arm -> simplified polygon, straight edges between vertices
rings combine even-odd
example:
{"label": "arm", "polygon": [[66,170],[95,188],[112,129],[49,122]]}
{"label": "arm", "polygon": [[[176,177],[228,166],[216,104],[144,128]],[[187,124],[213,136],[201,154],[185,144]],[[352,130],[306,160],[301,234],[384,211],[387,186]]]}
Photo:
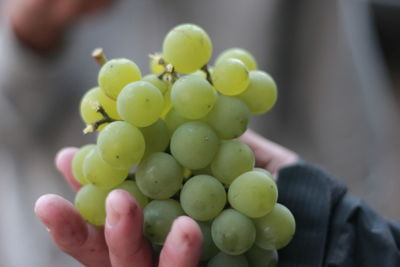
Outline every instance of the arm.
{"label": "arm", "polygon": [[346,188],[341,182],[318,167],[305,163],[300,163],[280,170],[278,183],[279,189],[279,201],[288,207],[293,213],[296,219],[297,227],[295,237],[288,246],[280,251],[280,266],[291,266],[301,263],[305,266],[385,266],[390,267],[400,266],[400,225],[387,221],[360,200],[351,196],[346,193]]}

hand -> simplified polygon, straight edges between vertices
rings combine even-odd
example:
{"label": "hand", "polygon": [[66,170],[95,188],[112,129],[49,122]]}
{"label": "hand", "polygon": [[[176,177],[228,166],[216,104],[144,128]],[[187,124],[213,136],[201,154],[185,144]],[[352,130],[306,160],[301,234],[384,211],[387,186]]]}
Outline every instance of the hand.
{"label": "hand", "polygon": [[57,47],[62,39],[64,33],[75,20],[82,16],[100,10],[112,1],[110,0],[25,0],[9,0],[8,7],[10,22],[12,29],[21,42],[38,51],[48,51]]}
{"label": "hand", "polygon": [[[86,266],[107,267],[111,266],[118,267],[132,266],[145,267],[154,266],[158,260],[153,257],[151,246],[142,234],[143,220],[143,214],[137,201],[128,193],[122,190],[114,190],[108,196],[106,202],[107,215],[105,227],[95,227],[85,222],[71,203],[56,195],[45,195],[39,198],[35,205],[35,213],[45,225],[56,245],[63,251],[67,253]],[[195,221],[188,217],[183,216],[176,219],[161,251],[158,266],[165,267],[184,267],[197,266],[201,252],[202,236],[200,228]],[[60,151],[56,158],[56,165],[58,169],[64,176],[73,189],[77,190],[80,186],[72,176],[71,163],[74,153],[78,150],[74,148],[67,148]]]}
{"label": "hand", "polygon": [[[71,203],[56,195],[44,195],[36,202],[35,211],[37,215],[47,227],[52,238],[59,248],[87,266],[112,266],[116,267],[125,266],[153,266],[155,262],[153,258],[149,244],[142,235],[143,216],[138,203],[131,195],[121,190],[114,190],[108,197],[106,202],[107,216],[105,229],[92,226],[84,222]],[[175,221],[165,243],[160,255],[159,266],[196,266],[200,253],[202,238],[200,229],[192,219],[182,216]],[[255,153],[257,167],[265,168],[275,175],[280,168],[293,164],[298,160],[298,156],[293,152],[272,142],[267,140],[253,132],[249,130],[239,139],[248,145]],[[74,178],[71,169],[71,163],[74,153],[78,150],[75,148],[67,148],[60,151],[56,158],[56,166],[74,190],[78,190],[80,186]]]}
{"label": "hand", "polygon": [[251,130],[248,130],[238,139],[242,142],[246,143],[253,151],[255,155],[256,163],[256,167],[264,168],[274,175],[275,178],[279,170],[284,167],[291,165],[297,162],[299,158],[297,154],[279,145],[264,138]]}

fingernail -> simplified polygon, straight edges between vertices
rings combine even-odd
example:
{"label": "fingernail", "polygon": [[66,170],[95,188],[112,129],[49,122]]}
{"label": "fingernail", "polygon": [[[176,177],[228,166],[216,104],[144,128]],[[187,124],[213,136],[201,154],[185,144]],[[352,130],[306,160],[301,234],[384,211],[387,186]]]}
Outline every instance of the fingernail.
{"label": "fingernail", "polygon": [[120,190],[116,190],[111,192],[107,198],[107,216],[106,223],[107,227],[112,228],[116,226],[129,212],[133,212],[135,208],[135,206],[130,203],[129,199],[125,196],[125,192],[123,192]]}

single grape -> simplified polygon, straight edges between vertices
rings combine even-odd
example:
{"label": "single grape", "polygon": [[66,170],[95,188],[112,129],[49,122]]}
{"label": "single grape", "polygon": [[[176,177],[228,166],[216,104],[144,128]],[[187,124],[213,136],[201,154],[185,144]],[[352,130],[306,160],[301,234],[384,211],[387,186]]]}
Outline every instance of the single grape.
{"label": "single grape", "polygon": [[150,125],[159,119],[164,106],[164,99],[159,89],[150,83],[145,81],[138,81],[129,84],[123,88],[117,99],[117,108],[118,112],[124,120],[138,127],[145,127]]}
{"label": "single grape", "polygon": [[[103,91],[99,87],[95,87],[86,92],[82,98],[80,104],[80,115],[85,124],[90,124],[103,118],[103,116],[96,110],[101,106],[110,117],[117,120],[121,119],[116,109],[116,102],[112,99],[105,95]],[[107,124],[105,123],[98,128],[99,131]]]}
{"label": "single grape", "polygon": [[206,32],[203,29],[196,25],[190,24],[183,24],[175,27],[167,34],[163,42],[163,56],[167,62],[171,63],[175,67],[176,71],[187,74],[191,73],[202,67],[210,60],[212,53],[212,44],[210,39]]}
{"label": "single grape", "polygon": [[255,114],[259,114],[264,113],[268,111],[275,105],[277,98],[277,88],[275,83],[271,76],[265,72],[261,71],[250,71],[250,81],[249,85],[245,91],[239,95],[237,97],[243,101],[248,107],[251,113]]}
{"label": "single grape", "polygon": [[215,61],[215,65],[219,63],[221,61],[228,58],[233,58],[241,60],[246,66],[249,71],[258,69],[257,68],[257,63],[254,57],[247,50],[240,48],[233,48],[226,50],[219,55]]}
{"label": "single grape", "polygon": [[203,238],[202,249],[201,260],[204,261],[208,260],[218,254],[219,250],[212,239],[211,232],[211,221],[201,222],[202,221],[197,221],[198,225],[199,225],[202,232]]}
{"label": "single grape", "polygon": [[95,149],[96,145],[92,144],[88,144],[80,148],[75,154],[73,158],[71,166],[73,175],[76,180],[82,185],[89,183],[89,182],[85,177],[83,173],[83,163],[86,156],[91,150]]}
{"label": "single grape", "polygon": [[253,171],[255,171],[263,173],[270,177],[276,184],[276,181],[273,176],[270,172],[263,168],[254,168]]}
{"label": "single grape", "polygon": [[169,130],[170,135],[172,135],[179,126],[185,123],[190,121],[190,120],[184,117],[180,116],[177,112],[175,108],[171,108],[164,119],[167,126]]}
{"label": "single grape", "polygon": [[97,145],[100,155],[107,163],[116,168],[129,168],[140,162],[145,150],[145,141],[143,136],[139,129],[129,123],[121,121],[115,121],[106,126],[99,134],[97,140]]}
{"label": "single grape", "polygon": [[170,85],[161,79],[159,79],[157,75],[153,74],[148,74],[142,78],[142,81],[146,81],[152,84],[159,89],[162,94],[165,94],[167,91]]}
{"label": "single grape", "polygon": [[170,199],[166,200],[154,200],[149,203],[144,209],[144,234],[151,242],[159,245],[163,244],[171,228],[173,221],[184,213],[178,201]]}
{"label": "single grape", "polygon": [[75,206],[78,211],[84,220],[94,225],[99,226],[104,225],[105,220],[106,216],[105,203],[106,198],[110,190],[103,189],[96,186],[92,184],[87,184],[81,188],[75,196]]}
{"label": "single grape", "polygon": [[228,199],[233,208],[252,218],[258,218],[270,213],[276,202],[278,197],[278,193],[276,184],[270,176],[256,171],[251,171],[244,173],[235,179],[230,185],[228,193]]}
{"label": "single grape", "polygon": [[214,70],[212,76],[213,84],[216,90],[222,94],[231,96],[240,94],[245,91],[249,84],[249,72],[246,66],[240,60],[233,58],[228,58],[219,62],[214,66]]}
{"label": "single grape", "polygon": [[277,250],[282,248],[286,246],[292,239],[295,232],[296,225],[295,220],[291,212],[284,206],[278,203],[273,207],[271,212],[264,216],[260,218],[254,219],[254,223],[257,231],[256,244],[260,247],[264,249],[273,250]]}
{"label": "single grape", "polygon": [[278,263],[278,254],[276,250],[266,250],[259,247],[255,244],[251,249],[246,252],[246,256],[251,267],[276,267]]}
{"label": "single grape", "polygon": [[166,124],[162,119],[160,119],[156,121],[156,122],[149,126],[140,129],[144,137],[145,141],[145,146],[146,146],[145,150],[144,157],[151,154],[155,152],[163,152],[168,147],[170,136],[170,134]]}
{"label": "single grape", "polygon": [[141,78],[141,72],[137,65],[134,62],[124,58],[118,58],[107,61],[101,68],[98,75],[98,82],[100,87],[106,95],[116,100],[121,90],[128,84],[135,81],[139,81]]}
{"label": "single grape", "polygon": [[248,124],[250,114],[246,104],[234,97],[220,95],[217,100],[212,110],[206,115],[205,121],[214,129],[218,136],[222,139],[232,139],[236,138],[240,136],[246,131]]}
{"label": "single grape", "polygon": [[159,74],[163,72],[165,68],[164,67],[163,65],[159,64],[159,59],[163,56],[159,53],[155,53],[154,55],[155,56],[151,58],[149,64],[150,72],[153,74]]}
{"label": "single grape", "polygon": [[232,255],[238,255],[242,254],[252,247],[254,243],[256,236],[256,232],[255,227],[253,223],[249,218],[237,211],[233,209],[225,209],[222,213],[215,218],[212,224],[212,237],[217,247],[223,252]]}
{"label": "single grape", "polygon": [[143,209],[147,204],[149,200],[148,199],[139,189],[135,181],[127,180],[121,184],[114,188],[115,189],[122,189],[130,193],[139,203],[141,208]]}
{"label": "single grape", "polygon": [[138,166],[136,170],[136,182],[142,193],[153,199],[167,199],[171,197],[180,189],[183,179],[183,173],[182,168],[174,158],[169,154],[160,152],[156,152],[143,159]]}
{"label": "single grape", "polygon": [[208,262],[207,267],[248,267],[250,266],[247,261],[246,257],[243,255],[231,255],[220,252],[215,256]]}
{"label": "single grape", "polygon": [[129,173],[129,169],[118,169],[113,167],[104,161],[99,155],[97,149],[93,148],[87,155],[84,160],[83,165],[83,173],[85,178],[91,183],[99,187],[110,189],[120,184],[125,180]]}
{"label": "single grape", "polygon": [[176,110],[180,116],[193,120],[199,119],[205,117],[207,114],[213,107],[217,99],[217,95],[212,87],[209,82],[197,76],[193,75],[187,75],[177,80],[172,87],[171,96],[171,101],[173,106]]}
{"label": "single grape", "polygon": [[211,176],[205,175],[197,175],[188,180],[184,185],[180,194],[180,200],[182,207],[186,214],[197,220],[202,221],[207,221],[212,219],[218,215],[222,210],[226,203],[226,193],[224,187],[218,180]]}
{"label": "single grape", "polygon": [[252,150],[245,144],[239,141],[234,140],[230,140],[222,143],[219,148],[214,159],[211,164],[211,169],[213,174],[218,180],[227,185],[231,184],[234,179],[245,172],[253,170],[255,162],[255,158]]}
{"label": "single grape", "polygon": [[219,139],[211,128],[203,122],[189,122],[180,126],[174,133],[171,139],[170,148],[172,154],[177,160],[183,166],[193,170],[205,168],[206,166],[210,164],[214,157],[219,144]]}

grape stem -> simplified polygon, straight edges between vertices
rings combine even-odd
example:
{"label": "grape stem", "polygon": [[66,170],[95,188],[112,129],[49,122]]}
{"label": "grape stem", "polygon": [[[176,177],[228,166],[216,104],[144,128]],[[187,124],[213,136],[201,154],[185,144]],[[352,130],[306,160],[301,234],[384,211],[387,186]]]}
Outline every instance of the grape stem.
{"label": "grape stem", "polygon": [[97,48],[93,50],[92,54],[92,58],[97,62],[100,67],[104,65],[108,60],[102,48]]}
{"label": "grape stem", "polygon": [[208,65],[207,64],[205,65],[200,69],[205,72],[207,81],[212,85],[213,85],[213,83],[210,72],[208,68]]}
{"label": "grape stem", "polygon": [[103,117],[103,118],[92,123],[88,125],[87,126],[83,131],[84,133],[85,134],[96,131],[102,124],[106,123],[110,123],[118,120],[116,120],[110,117],[101,105],[99,105],[96,111],[102,115]]}
{"label": "grape stem", "polygon": [[158,76],[159,79],[170,83],[172,84],[179,78],[177,73],[175,70],[175,69],[172,64],[167,64],[163,66],[165,66],[165,70],[160,74]]}

